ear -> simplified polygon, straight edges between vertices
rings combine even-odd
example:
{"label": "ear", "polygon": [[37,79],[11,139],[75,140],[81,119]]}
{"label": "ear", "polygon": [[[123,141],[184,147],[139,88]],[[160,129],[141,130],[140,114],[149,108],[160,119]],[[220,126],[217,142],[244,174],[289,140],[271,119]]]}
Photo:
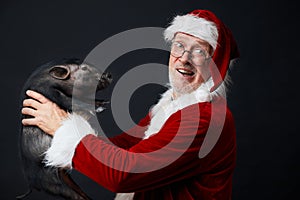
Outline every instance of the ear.
{"label": "ear", "polygon": [[70,71],[69,67],[62,65],[56,65],[58,66],[53,66],[49,71],[49,73],[52,77],[57,79],[62,80],[68,79],[70,75]]}

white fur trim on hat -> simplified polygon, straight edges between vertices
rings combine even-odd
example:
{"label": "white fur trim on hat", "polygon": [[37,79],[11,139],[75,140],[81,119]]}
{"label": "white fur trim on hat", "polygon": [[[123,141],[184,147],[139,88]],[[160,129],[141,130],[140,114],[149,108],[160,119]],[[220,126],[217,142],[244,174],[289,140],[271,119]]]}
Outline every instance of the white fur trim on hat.
{"label": "white fur trim on hat", "polygon": [[68,118],[62,122],[62,126],[55,132],[50,148],[45,152],[45,162],[47,166],[61,167],[65,167],[72,168],[72,159],[74,155],[76,147],[82,138],[89,134],[93,134],[96,135],[95,131],[91,127],[89,123],[82,117],[74,113],[73,114],[69,114]]}
{"label": "white fur trim on hat", "polygon": [[164,36],[166,41],[172,41],[176,33],[181,32],[189,34],[199,38],[209,43],[212,47],[215,50],[217,46],[218,35],[218,31],[216,26],[215,23],[209,21],[203,18],[200,18],[196,16],[189,14],[182,16],[176,16],[169,27],[164,31]]}

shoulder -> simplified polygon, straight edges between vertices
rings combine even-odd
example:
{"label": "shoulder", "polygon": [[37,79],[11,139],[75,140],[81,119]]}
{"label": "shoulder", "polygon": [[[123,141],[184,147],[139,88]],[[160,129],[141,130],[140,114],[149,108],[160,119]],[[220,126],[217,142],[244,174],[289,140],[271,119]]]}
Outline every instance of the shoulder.
{"label": "shoulder", "polygon": [[168,122],[170,123],[175,121],[183,123],[183,122],[187,122],[196,121],[201,122],[202,127],[203,126],[213,123],[221,124],[226,122],[231,122],[233,121],[233,117],[231,112],[226,103],[226,100],[217,100],[219,101],[205,102],[201,102],[190,105],[180,110],[179,110],[172,115],[171,115],[167,121]]}

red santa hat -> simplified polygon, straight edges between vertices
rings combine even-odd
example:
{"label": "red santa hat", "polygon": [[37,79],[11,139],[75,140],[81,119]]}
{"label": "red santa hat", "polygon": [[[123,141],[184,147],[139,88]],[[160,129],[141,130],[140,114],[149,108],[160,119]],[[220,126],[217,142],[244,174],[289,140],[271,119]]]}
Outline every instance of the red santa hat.
{"label": "red santa hat", "polygon": [[[167,27],[164,33],[165,39],[166,41],[170,41],[174,38],[175,34],[179,32],[186,33],[204,40],[210,44],[214,51],[212,59],[213,59],[214,63],[210,68],[211,70],[211,74],[214,84],[211,91],[215,90],[224,80],[230,64],[230,61],[239,57],[239,52],[235,41],[231,32],[222,21],[215,16],[212,12],[205,10],[195,10],[186,15],[180,16],[176,16],[169,27]],[[216,65],[218,67],[213,67]]]}

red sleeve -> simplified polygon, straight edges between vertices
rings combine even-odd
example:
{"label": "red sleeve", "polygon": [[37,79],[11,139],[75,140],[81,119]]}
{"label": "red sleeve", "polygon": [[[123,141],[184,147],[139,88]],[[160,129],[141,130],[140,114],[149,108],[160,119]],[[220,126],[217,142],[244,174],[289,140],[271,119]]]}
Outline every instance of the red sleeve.
{"label": "red sleeve", "polygon": [[[173,114],[167,121],[158,133],[146,140],[142,140],[128,150],[122,149],[91,135],[86,136],[78,145],[73,159],[73,167],[77,170],[86,175],[101,185],[115,192],[129,192],[146,190],[155,188],[197,175],[198,175],[217,166],[220,159],[216,156],[213,160],[208,156],[200,160],[198,154],[206,132],[210,123],[210,108],[209,103],[204,103],[201,108],[201,117],[195,113],[195,109],[198,109],[198,104],[190,106]],[[223,149],[214,150],[214,151],[224,153]],[[182,117],[182,111],[184,111],[184,117]],[[218,155],[215,153],[209,153],[212,155]],[[227,136],[222,138],[228,138]]]}

